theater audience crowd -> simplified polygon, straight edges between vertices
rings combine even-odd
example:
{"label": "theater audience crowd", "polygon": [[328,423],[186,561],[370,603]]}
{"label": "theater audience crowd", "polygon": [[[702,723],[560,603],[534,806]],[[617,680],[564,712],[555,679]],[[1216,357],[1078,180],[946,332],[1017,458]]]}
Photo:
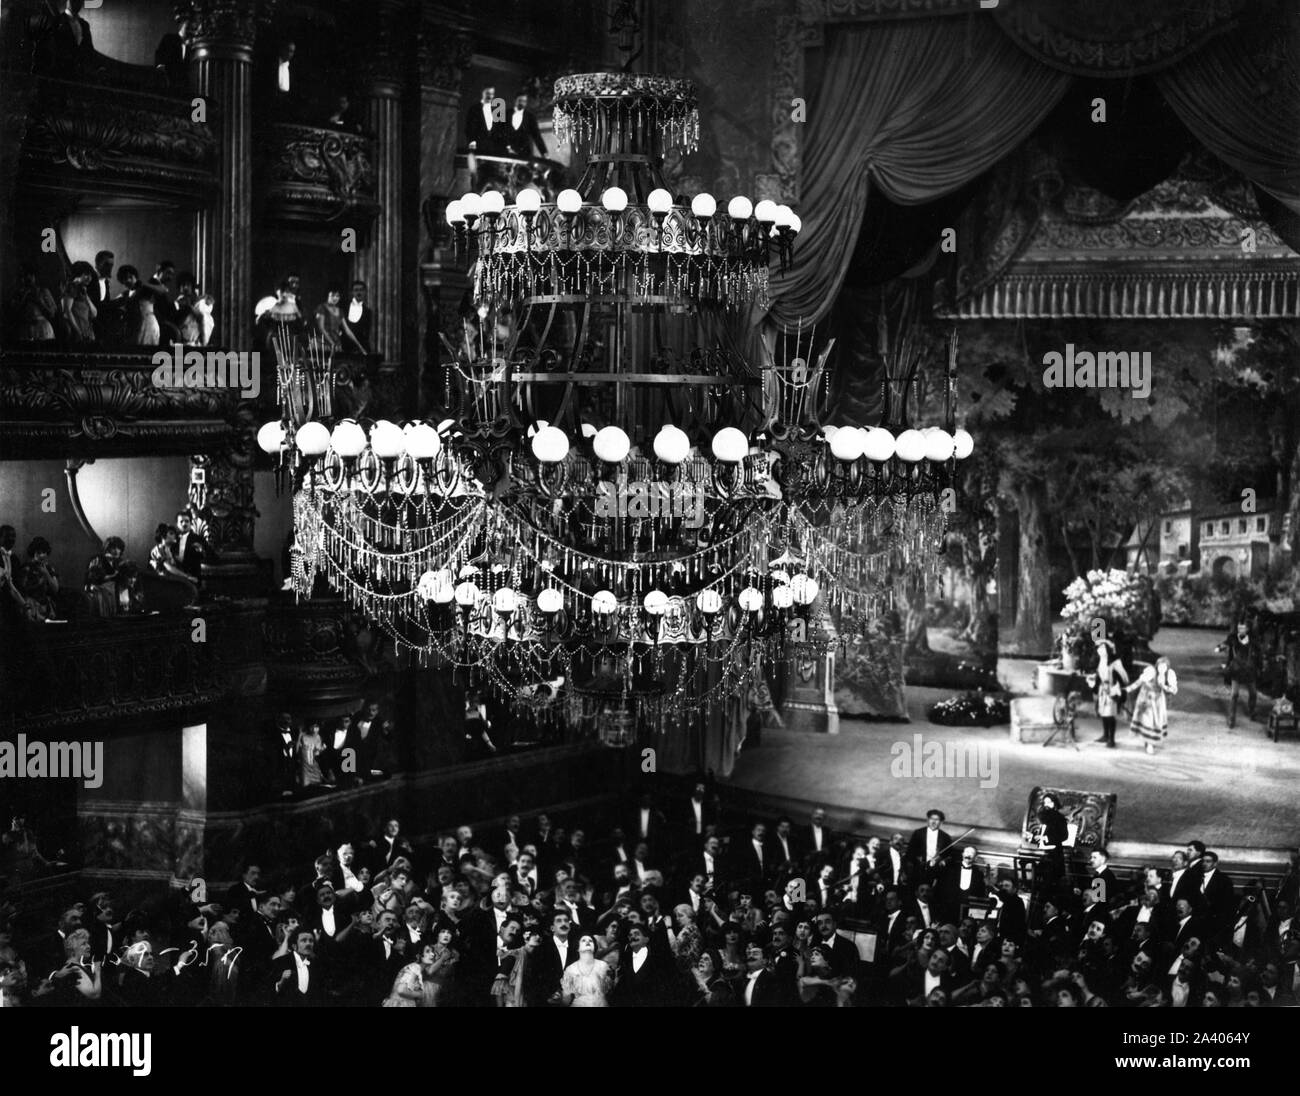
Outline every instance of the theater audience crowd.
{"label": "theater audience crowd", "polygon": [[[395,817],[298,865],[267,858],[244,864],[237,882],[219,893],[199,881],[182,881],[129,907],[115,894],[99,891],[58,911],[46,924],[33,924],[12,908],[0,910],[0,988],[4,1005],[510,1007],[1269,1007],[1295,1003],[1300,943],[1292,929],[1297,875],[1269,888],[1232,882],[1214,854],[1195,841],[1173,854],[1169,869],[1149,868],[1123,883],[1101,850],[1028,902],[1005,870],[989,880],[977,849],[952,848],[938,810],[914,833],[853,838],[832,832],[821,810],[797,824],[788,818],[734,825],[703,780],[684,798],[663,807],[647,797],[619,812],[560,820],[543,814],[483,832],[468,825],[413,843]],[[306,731],[319,767],[331,741],[324,729]]]}

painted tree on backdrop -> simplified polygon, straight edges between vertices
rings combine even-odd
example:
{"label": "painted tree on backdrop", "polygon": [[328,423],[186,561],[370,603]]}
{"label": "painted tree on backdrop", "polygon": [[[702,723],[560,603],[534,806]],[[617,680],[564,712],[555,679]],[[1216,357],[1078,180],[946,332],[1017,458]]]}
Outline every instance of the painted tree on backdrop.
{"label": "painted tree on backdrop", "polygon": [[[1188,470],[1213,447],[1203,404],[1213,397],[1214,360],[1208,326],[1126,324],[1121,331],[1099,321],[1024,325],[990,322],[961,329],[959,392],[969,428],[994,456],[999,497],[1018,519],[1018,586],[1014,626],[1000,622],[999,647],[1004,653],[1043,656],[1051,649],[1051,547],[1055,538],[1063,540],[1077,574],[1086,572],[1076,544],[1086,540],[1093,568],[1109,564],[1133,527],[1188,492]],[[1043,354],[1072,342],[1077,346],[1106,347],[1121,335],[1127,348],[1155,348],[1155,383],[1148,399],[1134,399],[1128,389],[1046,389],[1043,384]]]}

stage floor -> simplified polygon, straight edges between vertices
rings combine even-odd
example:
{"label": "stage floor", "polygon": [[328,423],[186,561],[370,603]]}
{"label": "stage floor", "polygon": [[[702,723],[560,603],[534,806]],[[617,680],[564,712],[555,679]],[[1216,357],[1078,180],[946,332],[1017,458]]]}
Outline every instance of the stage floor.
{"label": "stage floor", "polygon": [[[1217,848],[1288,849],[1300,842],[1300,735],[1286,731],[1276,745],[1267,736],[1263,719],[1271,702],[1261,695],[1256,723],[1244,718],[1244,697],[1235,730],[1227,730],[1228,692],[1221,679],[1222,657],[1211,650],[1224,636],[1207,630],[1161,629],[1151,647],[1170,658],[1181,689],[1170,705],[1169,736],[1162,751],[1149,757],[1123,721],[1117,729],[1115,750],[1095,741],[1102,732],[1090,701],[1081,710],[1078,727],[1079,750],[1011,742],[1007,727],[960,729],[929,724],[924,714],[930,704],[951,694],[948,690],[909,689],[910,724],[842,720],[838,736],[765,730],[759,747],[741,753],[728,784],[770,796],[815,802],[841,808],[919,819],[933,806],[945,810],[947,831],[954,835],[969,827],[1019,831],[1030,789],[1039,783],[1114,794],[1118,797],[1112,838],[1116,843],[1167,844],[1170,852],[1195,837]],[[914,744],[917,733],[924,742],[975,741],[996,753],[997,786],[982,789],[979,777],[928,776],[909,778],[892,775],[894,743]],[[1028,664],[1020,663],[1015,686],[1028,679]]]}

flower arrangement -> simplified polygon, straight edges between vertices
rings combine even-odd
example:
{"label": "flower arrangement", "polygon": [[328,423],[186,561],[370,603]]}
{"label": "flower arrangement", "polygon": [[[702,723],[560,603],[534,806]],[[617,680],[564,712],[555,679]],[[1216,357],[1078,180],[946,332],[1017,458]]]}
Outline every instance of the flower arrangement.
{"label": "flower arrangement", "polygon": [[947,726],[989,726],[1010,722],[1009,700],[1004,696],[973,691],[940,701],[931,706],[927,714],[930,722]]}
{"label": "flower arrangement", "polygon": [[1092,622],[1098,619],[1104,621],[1107,636],[1113,638],[1120,633],[1139,634],[1144,633],[1151,610],[1152,588],[1150,582],[1137,574],[1116,569],[1104,570],[1097,569],[1077,578],[1065,589],[1066,603],[1060,615],[1067,624],[1066,634],[1072,642],[1078,641],[1085,647],[1093,643]]}

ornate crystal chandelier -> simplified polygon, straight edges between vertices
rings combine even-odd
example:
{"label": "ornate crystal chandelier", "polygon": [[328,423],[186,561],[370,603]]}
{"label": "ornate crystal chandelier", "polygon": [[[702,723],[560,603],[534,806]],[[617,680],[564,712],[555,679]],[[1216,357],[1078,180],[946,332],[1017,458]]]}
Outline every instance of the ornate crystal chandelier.
{"label": "ornate crystal chandelier", "polygon": [[693,151],[699,130],[694,86],[683,80],[631,74],[590,74],[556,81],[556,131],[587,164],[578,185],[547,203],[537,191],[470,193],[448,205],[447,218],[472,269],[477,318],[441,365],[442,407],[429,420],[326,423],[329,403],[319,357],[280,347],[284,419],[264,425],[258,442],[295,476],[293,586],[308,597],[318,574],[380,625],[401,649],[490,687],[513,705],[621,743],[637,733],[664,733],[744,693],[763,666],[798,655],[812,657],[867,625],[889,601],[888,575],[900,565],[930,561],[944,524],[938,501],[972,440],[954,425],[954,368],[949,362],[946,428],[908,428],[906,385],[890,399],[885,426],[824,426],[829,350],[800,329],[747,353],[742,314],[765,297],[769,265],[788,263],[801,220],[786,206],[734,196],[723,211],[708,193],[683,201],[667,190],[660,166],[667,150]]}

